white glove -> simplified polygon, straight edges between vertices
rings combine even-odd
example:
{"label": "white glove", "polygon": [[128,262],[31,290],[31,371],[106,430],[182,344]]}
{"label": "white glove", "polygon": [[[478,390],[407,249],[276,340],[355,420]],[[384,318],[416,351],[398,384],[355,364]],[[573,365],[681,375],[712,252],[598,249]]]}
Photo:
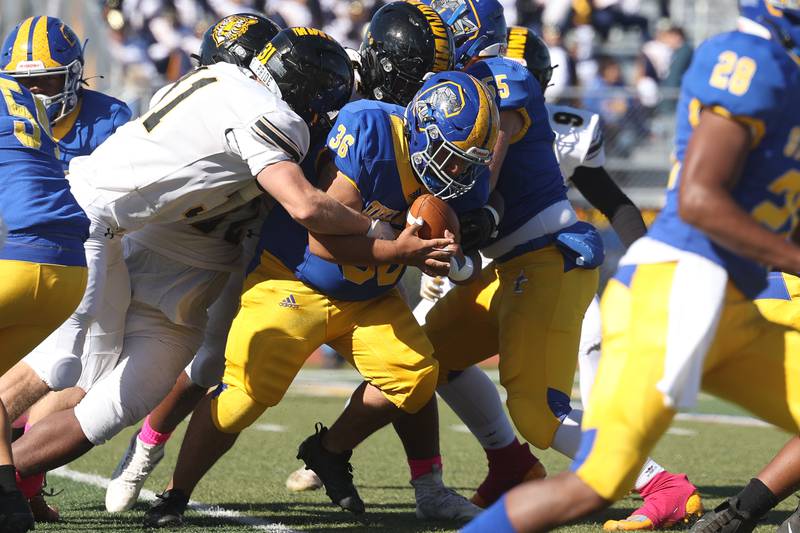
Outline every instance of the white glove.
{"label": "white glove", "polygon": [[443,288],[444,282],[443,278],[438,276],[434,277],[422,274],[420,281],[420,295],[422,298],[432,302],[436,302],[443,296],[444,292]]}

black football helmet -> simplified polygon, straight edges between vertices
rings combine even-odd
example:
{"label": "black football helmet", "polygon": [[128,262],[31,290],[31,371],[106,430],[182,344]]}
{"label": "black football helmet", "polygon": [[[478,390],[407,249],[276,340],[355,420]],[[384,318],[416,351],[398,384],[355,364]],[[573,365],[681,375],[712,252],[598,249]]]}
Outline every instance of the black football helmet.
{"label": "black football helmet", "polygon": [[242,13],[225,17],[210,27],[203,36],[199,58],[200,65],[208,65],[220,62],[230,63],[247,68],[255,55],[280,31],[280,27],[270,19],[259,15],[247,13]]}
{"label": "black football helmet", "polygon": [[546,44],[529,28],[518,26],[510,26],[507,35],[508,45],[505,56],[518,62],[525,66],[539,82],[544,92],[549,85],[554,68],[551,63],[550,53]]}
{"label": "black football helmet", "polygon": [[412,0],[393,2],[384,6],[373,16],[360,49],[361,65],[359,71],[365,97],[406,106],[422,86],[426,74],[453,70],[454,45],[451,30],[436,11],[421,2]]}
{"label": "black football helmet", "polygon": [[354,76],[352,64],[345,50],[332,38],[320,30],[302,27],[295,27],[280,31],[260,52],[250,63],[250,70],[269,88],[279,94],[282,98],[312,129],[330,127],[333,116],[349,101],[353,90]]}

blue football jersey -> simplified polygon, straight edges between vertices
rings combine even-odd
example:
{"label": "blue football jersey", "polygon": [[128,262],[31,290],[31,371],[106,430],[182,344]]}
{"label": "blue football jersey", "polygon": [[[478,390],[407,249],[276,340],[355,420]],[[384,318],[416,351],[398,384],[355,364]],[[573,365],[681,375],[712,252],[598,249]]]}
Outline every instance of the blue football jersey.
{"label": "blue football jersey", "polygon": [[702,255],[725,267],[736,286],[749,296],[755,295],[766,284],[766,268],[718,246],[699,230],[681,220],[678,213],[678,187],[681,177],[681,165],[694,127],[700,119],[703,108],[734,119],[751,129],[753,142],[740,179],[730,191],[738,205],[764,226],[779,234],[788,236],[796,224],[800,205],[800,97],[800,69],[778,42],[742,32],[730,32],[713,37],[699,47],[683,81],[677,115],[676,156],[677,163],[672,173],[665,206],[649,232],[649,236],[677,248]]}
{"label": "blue football jersey", "polygon": [[0,253],[0,259],[8,259],[76,266],[85,266],[83,243],[88,236],[89,221],[71,193],[61,165],[57,158],[59,152],[56,142],[52,139],[44,108],[29,91],[8,75],[0,74],[0,174],[3,184],[0,194],[0,214],[8,229],[7,241]]}
{"label": "blue football jersey", "polygon": [[[403,108],[395,105],[366,100],[349,103],[341,110],[327,140],[327,147],[339,172],[347,177],[362,198],[362,212],[369,217],[389,222],[399,229],[404,228],[407,209],[417,197],[428,192],[416,177],[410,165],[409,150],[404,130]],[[357,301],[374,298],[393,288],[399,281],[405,269],[402,265],[388,265],[363,267],[335,264],[309,253],[307,234],[304,228],[292,220],[279,206],[271,212],[262,231],[262,248],[276,257],[296,275],[298,279],[335,299]],[[488,185],[480,184],[459,200],[459,210],[474,209],[484,205],[488,198]],[[315,172],[304,162],[305,172]]]}
{"label": "blue football jersey", "polygon": [[553,147],[555,136],[550,126],[544,98],[540,85],[525,67],[504,57],[495,57],[479,61],[469,68],[467,72],[490,85],[496,91],[500,111],[517,111],[524,117],[524,128],[511,142],[495,188],[505,199],[505,213],[499,227],[496,241],[512,233],[544,209],[567,198],[567,191]]}
{"label": "blue football jersey", "polygon": [[53,128],[53,136],[58,142],[64,170],[68,169],[69,162],[73,157],[89,155],[102,143],[122,125],[128,122],[131,118],[131,111],[125,103],[117,99],[99,92],[83,89],[78,105],[75,110],[57,123]]}

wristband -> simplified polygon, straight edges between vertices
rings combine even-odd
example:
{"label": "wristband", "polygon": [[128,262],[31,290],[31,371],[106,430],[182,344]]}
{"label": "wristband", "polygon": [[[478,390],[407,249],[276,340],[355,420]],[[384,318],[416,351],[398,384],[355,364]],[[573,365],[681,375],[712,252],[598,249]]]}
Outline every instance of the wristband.
{"label": "wristband", "polygon": [[464,281],[470,278],[474,271],[474,266],[471,257],[465,257],[465,262],[459,267],[458,262],[455,258],[450,258],[450,269],[448,275],[448,277],[454,281]]}
{"label": "wristband", "polygon": [[490,213],[494,221],[494,230],[490,236],[492,238],[497,237],[498,233],[498,229],[500,222],[500,216],[496,209],[490,205],[488,203],[482,207]]}

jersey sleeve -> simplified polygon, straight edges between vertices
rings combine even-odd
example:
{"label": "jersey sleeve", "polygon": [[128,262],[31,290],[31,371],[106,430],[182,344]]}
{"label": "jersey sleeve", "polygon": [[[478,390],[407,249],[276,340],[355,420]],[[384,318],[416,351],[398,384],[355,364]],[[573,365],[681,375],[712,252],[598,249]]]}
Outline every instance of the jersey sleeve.
{"label": "jersey sleeve", "polygon": [[116,129],[130,121],[132,117],[132,112],[128,106],[124,102],[118,101],[112,107],[112,114],[111,133],[117,130]]}
{"label": "jersey sleeve", "polygon": [[370,171],[370,166],[374,163],[376,143],[379,125],[374,114],[364,110],[354,110],[348,106],[343,108],[338,115],[336,122],[328,135],[327,146],[337,168],[353,185],[362,194],[371,188],[376,174]]}
{"label": "jersey sleeve", "polygon": [[467,73],[488,84],[493,90],[498,98],[498,106],[500,111],[514,111],[525,109],[529,102],[536,97],[541,97],[541,89],[528,70],[514,61],[499,57],[486,60],[479,61],[468,69]]}
{"label": "jersey sleeve", "polygon": [[706,109],[741,122],[752,130],[757,142],[764,134],[766,125],[779,116],[785,102],[787,85],[781,67],[773,56],[770,47],[753,46],[752,39],[760,38],[736,32],[714,37],[702,45],[697,51],[690,67],[684,77],[683,93],[689,96],[690,123],[694,126],[699,119],[700,111]]}
{"label": "jersey sleeve", "polygon": [[245,127],[233,128],[226,134],[229,148],[247,163],[254,177],[267,166],[283,161],[293,161],[299,164],[304,158],[309,148],[310,136],[308,128],[304,121],[294,113],[278,110],[261,115]]}

